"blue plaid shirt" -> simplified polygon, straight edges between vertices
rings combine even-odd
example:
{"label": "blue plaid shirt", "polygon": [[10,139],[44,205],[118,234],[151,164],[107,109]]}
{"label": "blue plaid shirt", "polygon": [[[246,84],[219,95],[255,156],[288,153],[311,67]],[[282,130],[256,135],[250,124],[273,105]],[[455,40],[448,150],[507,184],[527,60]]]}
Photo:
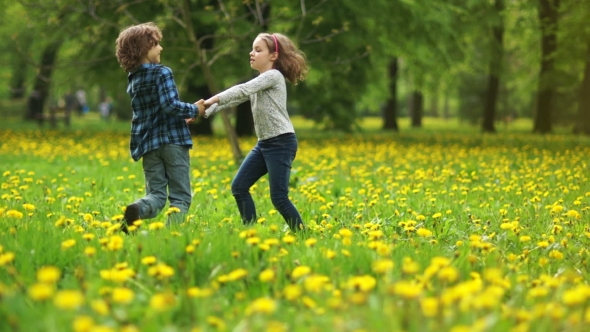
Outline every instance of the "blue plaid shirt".
{"label": "blue plaid shirt", "polygon": [[191,133],[184,119],[197,117],[198,111],[195,104],[180,102],[177,89],[171,69],[159,64],[146,63],[139,66],[137,70],[128,74],[128,85],[127,92],[131,98],[131,104],[133,113],[130,144],[131,157],[137,162],[146,153],[167,144],[172,144],[192,147]]}

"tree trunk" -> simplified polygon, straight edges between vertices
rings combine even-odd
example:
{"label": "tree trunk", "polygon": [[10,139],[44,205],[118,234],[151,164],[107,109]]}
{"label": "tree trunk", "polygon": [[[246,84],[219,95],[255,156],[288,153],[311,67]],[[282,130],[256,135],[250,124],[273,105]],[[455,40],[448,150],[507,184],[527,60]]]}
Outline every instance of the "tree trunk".
{"label": "tree trunk", "polygon": [[42,54],[40,66],[35,80],[32,96],[36,94],[35,100],[37,99],[36,105],[40,105],[33,110],[29,109],[26,118],[34,121],[38,115],[43,113],[43,108],[47,99],[51,85],[51,78],[53,71],[55,61],[57,57],[57,54],[61,45],[61,41],[55,41],[46,46]]}
{"label": "tree trunk", "polygon": [[448,93],[449,92],[445,93],[443,103],[443,117],[445,120],[450,118],[450,113],[449,100]]}
{"label": "tree trunk", "polygon": [[235,126],[236,132],[239,137],[245,137],[254,135],[254,124],[250,101],[239,104],[236,108],[236,122]]}
{"label": "tree trunk", "polygon": [[419,91],[413,91],[411,98],[412,98],[411,119],[412,117],[412,127],[421,127],[422,125],[423,109],[423,96],[421,92]]}
{"label": "tree trunk", "polygon": [[16,64],[12,69],[13,73],[9,89],[10,89],[10,94],[9,99],[20,99],[24,97],[25,93],[25,85],[27,70],[27,64],[25,56],[19,56]]}
{"label": "tree trunk", "polygon": [[[236,134],[240,137],[254,136],[254,124],[251,106],[250,102],[239,104],[236,108],[235,122],[235,126]],[[261,31],[269,31],[269,21],[263,19],[270,16],[271,4],[270,1],[266,3],[261,3],[261,8],[260,6],[262,20],[260,23],[261,27]],[[247,6],[243,6],[247,13],[248,12]]]}
{"label": "tree trunk", "polygon": [[[189,125],[189,128],[192,135],[199,136],[213,136],[212,123],[214,116],[210,116],[212,117],[206,118],[200,117],[199,119]],[[200,96],[196,98],[205,98],[205,96],[210,96],[211,94],[207,86],[208,85],[197,85],[189,81],[187,88],[190,95],[195,96]]]}
{"label": "tree trunk", "polygon": [[438,95],[438,91],[434,90],[430,99],[430,105],[429,110],[430,116],[434,117],[438,117],[439,115],[438,103],[439,103]]}
{"label": "tree trunk", "polygon": [[494,13],[498,18],[498,22],[492,27],[493,41],[492,39],[490,66],[490,72],[488,76],[488,84],[484,108],[482,128],[483,132],[493,133],[496,132],[494,124],[496,115],[498,94],[500,83],[500,76],[502,67],[503,51],[503,35],[504,29],[503,25],[502,12],[504,8],[503,4],[503,0],[496,0],[494,6]]}
{"label": "tree trunk", "polygon": [[534,121],[534,132],[543,134],[551,132],[552,126],[553,100],[555,93],[555,89],[552,85],[552,81],[551,76],[554,70],[554,56],[557,46],[557,37],[556,33],[558,24],[558,16],[559,0],[539,0],[538,16],[539,16],[542,37],[541,40],[541,67],[539,76],[539,80],[537,100],[537,109]]}
{"label": "tree trunk", "polygon": [[[207,60],[195,31],[191,17],[191,5],[190,0],[183,0],[182,14],[183,20],[186,25],[186,29],[189,41],[192,45],[195,55],[199,57],[200,64],[203,76],[210,91],[213,95],[221,91],[219,88],[210,67],[207,65]],[[234,162],[238,165],[242,162],[243,157],[235,130],[230,121],[227,108],[220,112],[223,121],[225,132],[230,143],[230,145],[234,158]]]}
{"label": "tree trunk", "polygon": [[582,84],[580,88],[579,96],[578,115],[578,123],[575,128],[575,131],[582,133],[586,135],[590,135],[590,44],[589,42],[586,57],[584,76]]}
{"label": "tree trunk", "polygon": [[27,57],[33,40],[31,33],[20,33],[15,41],[14,45],[16,52],[13,56],[12,72],[12,76],[9,89],[9,99],[20,99],[24,97],[26,90],[25,86],[28,69]]}
{"label": "tree trunk", "polygon": [[397,89],[398,67],[398,60],[395,56],[391,61],[389,65],[389,88],[390,96],[387,102],[386,107],[383,112],[383,129],[388,130],[399,131],[397,120]]}

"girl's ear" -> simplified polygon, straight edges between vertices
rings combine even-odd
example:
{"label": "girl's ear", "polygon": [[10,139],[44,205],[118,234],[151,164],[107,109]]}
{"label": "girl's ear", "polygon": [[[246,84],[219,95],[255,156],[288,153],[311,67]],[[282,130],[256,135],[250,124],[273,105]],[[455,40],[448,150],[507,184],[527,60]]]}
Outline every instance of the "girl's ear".
{"label": "girl's ear", "polygon": [[270,60],[272,61],[276,61],[278,58],[278,54],[279,53],[275,52],[271,55]]}

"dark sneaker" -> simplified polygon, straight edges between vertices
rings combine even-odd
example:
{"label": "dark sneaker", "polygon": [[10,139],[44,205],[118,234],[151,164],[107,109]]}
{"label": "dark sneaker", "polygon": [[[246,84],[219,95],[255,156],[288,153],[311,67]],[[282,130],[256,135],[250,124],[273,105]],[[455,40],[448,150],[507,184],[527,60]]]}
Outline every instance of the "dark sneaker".
{"label": "dark sneaker", "polygon": [[126,208],[124,215],[124,221],[121,227],[121,229],[124,233],[128,234],[129,232],[128,227],[133,225],[134,222],[140,219],[140,207],[138,203],[133,203],[129,205]]}

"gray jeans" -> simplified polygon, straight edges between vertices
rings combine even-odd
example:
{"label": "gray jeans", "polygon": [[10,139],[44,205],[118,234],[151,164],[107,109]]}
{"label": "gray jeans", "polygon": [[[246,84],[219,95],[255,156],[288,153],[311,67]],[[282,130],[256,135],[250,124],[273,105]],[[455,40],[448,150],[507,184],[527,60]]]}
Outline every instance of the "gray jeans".
{"label": "gray jeans", "polygon": [[162,210],[166,204],[167,198],[170,202],[170,207],[176,207],[181,211],[179,218],[171,218],[175,221],[181,221],[191,205],[192,197],[189,172],[190,170],[190,163],[189,148],[185,146],[173,145],[169,144],[147,153],[142,156],[142,160],[146,186],[146,196],[134,202],[140,204],[140,219],[148,219],[156,217]]}

